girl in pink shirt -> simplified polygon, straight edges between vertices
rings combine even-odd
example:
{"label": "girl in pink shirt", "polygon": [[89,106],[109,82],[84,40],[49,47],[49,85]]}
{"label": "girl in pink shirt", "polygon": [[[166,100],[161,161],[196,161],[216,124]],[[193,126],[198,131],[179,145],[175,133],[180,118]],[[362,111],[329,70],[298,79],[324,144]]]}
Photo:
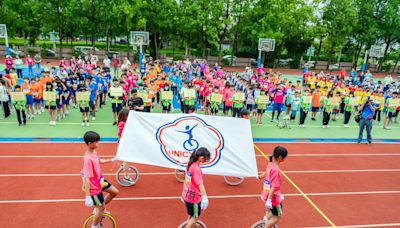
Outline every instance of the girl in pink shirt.
{"label": "girl in pink shirt", "polygon": [[283,162],[289,153],[285,147],[278,146],[274,148],[273,155],[269,159],[270,161],[267,167],[266,171],[258,176],[259,179],[263,179],[263,189],[261,195],[261,197],[267,209],[266,215],[265,219],[267,222],[265,227],[273,227],[278,223],[282,216],[282,202],[284,198],[281,194],[281,189],[282,181],[283,177],[279,168],[279,164]]}
{"label": "girl in pink shirt", "polygon": [[[229,111],[233,112],[232,111],[232,107],[233,103],[231,99],[232,97],[235,93],[234,88],[232,86],[228,85],[226,90],[225,91],[223,99],[224,101],[225,106],[224,107],[224,113],[225,115],[229,115]],[[232,114],[231,112],[230,114]]]}
{"label": "girl in pink shirt", "polygon": [[[119,145],[120,139],[122,135],[129,113],[129,110],[127,109],[122,109],[118,115],[118,124],[117,122],[118,130],[118,137],[117,146]],[[130,177],[129,172],[129,163],[125,162],[123,162],[122,165],[124,168],[125,175],[123,179],[128,182],[133,182],[133,179]]]}
{"label": "girl in pink shirt", "polygon": [[185,178],[182,195],[182,199],[186,205],[187,212],[189,216],[186,227],[194,227],[201,213],[201,210],[205,210],[208,206],[208,199],[204,185],[203,179],[203,175],[199,164],[209,161],[210,157],[210,153],[207,148],[201,147],[191,154],[187,167],[185,175]]}

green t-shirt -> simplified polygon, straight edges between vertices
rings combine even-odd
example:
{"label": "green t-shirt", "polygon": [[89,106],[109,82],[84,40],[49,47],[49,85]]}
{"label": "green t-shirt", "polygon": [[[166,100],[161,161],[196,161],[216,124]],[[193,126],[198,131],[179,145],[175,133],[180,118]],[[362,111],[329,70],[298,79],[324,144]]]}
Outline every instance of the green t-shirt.
{"label": "green t-shirt", "polygon": [[209,98],[210,102],[210,107],[213,109],[218,109],[220,105],[222,102],[214,102],[213,103],[212,98],[214,94],[219,95],[219,93],[211,93],[210,96],[210,100]]}
{"label": "green t-shirt", "polygon": [[391,107],[389,106],[390,102],[393,98],[388,98],[387,101],[387,111],[391,113],[395,113],[396,112],[396,108],[398,107]]}
{"label": "green t-shirt", "polygon": [[349,97],[345,97],[344,101],[345,107],[345,111],[350,112],[353,110],[353,107],[349,105],[350,98]]}
{"label": "green t-shirt", "polygon": [[172,99],[168,99],[168,100],[163,99],[162,93],[160,93],[160,100],[162,101],[162,105],[165,106],[170,106],[168,105],[172,104]]}
{"label": "green t-shirt", "polygon": [[79,100],[79,107],[84,108],[89,107],[89,101],[85,101],[81,100],[80,102]]}
{"label": "green t-shirt", "polygon": [[26,99],[22,101],[16,101],[14,102],[14,106],[16,110],[20,110],[20,105],[23,111],[27,110],[26,109]]}
{"label": "green t-shirt", "polygon": [[258,110],[262,110],[266,109],[266,107],[267,103],[260,103],[262,97],[263,98],[267,98],[267,99],[269,98],[265,95],[261,95],[255,99],[255,103],[257,104],[257,108]]}
{"label": "green t-shirt", "polygon": [[304,103],[304,97],[303,95],[300,99],[300,108],[303,109],[304,112],[308,112],[308,110],[311,104],[309,103]]}
{"label": "green t-shirt", "polygon": [[233,102],[233,108],[242,108],[243,106],[244,101],[239,101],[234,99],[236,99],[235,95],[236,97],[236,93],[234,96],[232,96],[230,100]]}

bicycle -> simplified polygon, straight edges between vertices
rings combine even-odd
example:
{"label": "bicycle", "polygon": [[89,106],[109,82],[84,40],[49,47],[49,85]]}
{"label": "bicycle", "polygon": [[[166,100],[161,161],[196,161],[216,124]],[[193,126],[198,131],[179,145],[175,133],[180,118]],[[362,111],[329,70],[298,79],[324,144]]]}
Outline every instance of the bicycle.
{"label": "bicycle", "polygon": [[[195,228],[196,227],[203,228],[207,228],[206,227],[205,223],[199,220],[196,222]],[[189,221],[187,221],[183,222],[182,224],[180,224],[178,228],[186,228],[187,222]]]}
{"label": "bicycle", "polygon": [[[117,226],[117,224],[115,218],[109,213],[103,213],[100,223],[100,227],[105,228],[116,228]],[[92,214],[86,218],[84,222],[82,227],[85,228],[91,228],[92,226],[92,221],[94,214]]]}
{"label": "bicycle", "polygon": [[[125,168],[124,168],[126,164],[122,164],[117,172],[115,176],[116,177],[116,181],[122,186],[126,187],[135,185],[138,182],[139,178],[139,173],[138,169],[134,166],[133,165],[129,165],[127,174],[126,176]],[[129,176],[129,178],[126,177]]]}
{"label": "bicycle", "polygon": [[[238,177],[224,176],[224,180],[228,185],[235,186],[239,185],[244,181],[244,177]],[[185,179],[185,171],[183,170],[178,170],[177,168],[174,172],[174,175],[178,182],[179,182],[183,183]]]}

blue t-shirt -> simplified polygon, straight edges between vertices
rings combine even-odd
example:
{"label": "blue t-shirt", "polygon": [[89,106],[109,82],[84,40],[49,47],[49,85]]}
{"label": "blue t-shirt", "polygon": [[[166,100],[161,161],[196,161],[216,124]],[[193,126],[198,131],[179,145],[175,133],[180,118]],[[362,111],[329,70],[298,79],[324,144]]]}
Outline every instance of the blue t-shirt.
{"label": "blue t-shirt", "polygon": [[[364,109],[362,113],[362,118],[367,119],[373,119],[374,113],[371,109],[369,105],[367,103],[364,107]],[[376,105],[374,104],[372,104],[372,106],[375,110],[376,109]]]}
{"label": "blue t-shirt", "polygon": [[105,77],[102,78],[103,90],[104,92],[108,90],[109,80],[109,78]]}
{"label": "blue t-shirt", "polygon": [[98,88],[98,86],[96,82],[94,81],[92,81],[90,85],[91,92],[90,97],[90,101],[95,101]]}

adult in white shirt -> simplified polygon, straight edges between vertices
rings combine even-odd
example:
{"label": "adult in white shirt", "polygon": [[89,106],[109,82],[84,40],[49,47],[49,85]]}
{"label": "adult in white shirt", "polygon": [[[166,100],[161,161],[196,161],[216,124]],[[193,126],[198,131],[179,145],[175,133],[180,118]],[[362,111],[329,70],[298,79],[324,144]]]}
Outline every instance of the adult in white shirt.
{"label": "adult in white shirt", "polygon": [[125,57],[125,58],[122,65],[121,66],[121,70],[124,71],[129,69],[131,65],[131,63],[127,57]]}
{"label": "adult in white shirt", "polygon": [[15,61],[14,59],[14,64],[16,68],[17,72],[18,78],[22,78],[23,77],[22,72],[23,63],[22,58],[21,60],[17,54]]}
{"label": "adult in white shirt", "polygon": [[110,68],[111,61],[108,57],[107,55],[103,61],[104,67],[109,68]]}

